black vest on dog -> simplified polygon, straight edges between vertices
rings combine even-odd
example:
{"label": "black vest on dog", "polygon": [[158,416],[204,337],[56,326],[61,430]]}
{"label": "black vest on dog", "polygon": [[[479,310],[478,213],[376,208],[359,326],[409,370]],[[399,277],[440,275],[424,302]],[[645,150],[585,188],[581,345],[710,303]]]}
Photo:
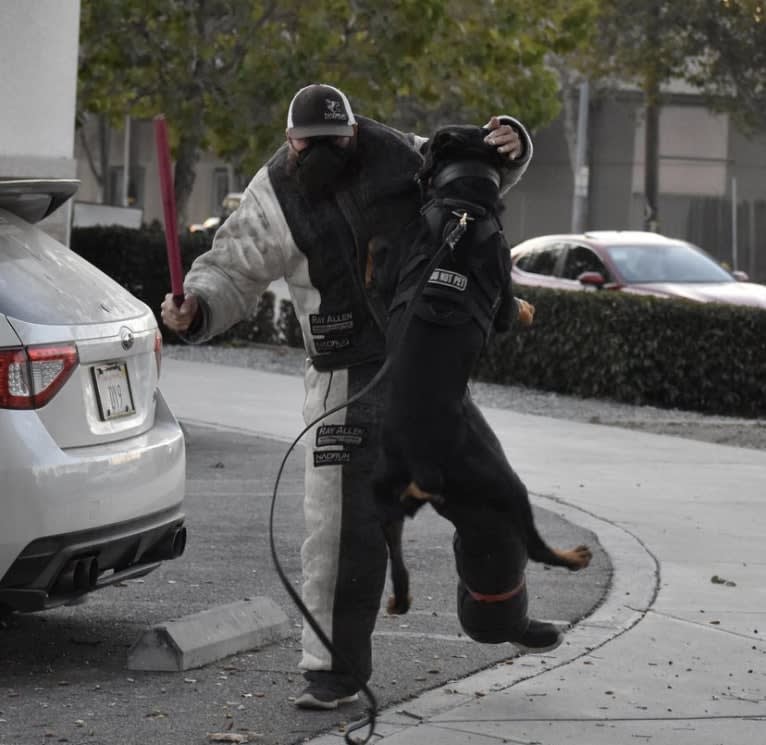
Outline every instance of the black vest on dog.
{"label": "black vest on dog", "polygon": [[[395,319],[402,307],[415,302],[414,314],[432,324],[456,326],[471,321],[479,325],[485,342],[494,322],[502,331],[508,327],[510,309],[510,252],[502,248],[504,239],[498,214],[502,207],[499,201],[499,191],[507,162],[482,140],[487,132],[479,127],[453,126],[438,130],[429,146],[426,161],[418,177],[424,197],[428,200],[421,210],[427,230],[421,233],[399,275],[396,294],[391,305],[391,314]],[[420,292],[418,282],[429,261],[442,249],[462,217],[465,221],[465,228],[456,243],[444,255]],[[394,326],[393,337],[397,337],[401,330]]]}
{"label": "black vest on dog", "polygon": [[[516,308],[510,295],[510,253],[497,215],[502,208],[499,195],[506,160],[483,141],[487,131],[479,127],[453,126],[440,129],[432,138],[419,179],[426,202],[422,210],[423,221],[402,268],[391,308],[387,340],[390,363],[391,405],[383,424],[383,455],[376,488],[377,495],[389,494],[391,510],[414,511],[418,505],[396,505],[396,492],[414,480],[422,490],[447,497],[457,453],[465,452],[465,388],[493,323],[501,313],[501,325],[507,325],[510,308]],[[424,286],[421,277],[432,258],[439,252],[462,218],[468,225],[455,245],[446,249]]]}

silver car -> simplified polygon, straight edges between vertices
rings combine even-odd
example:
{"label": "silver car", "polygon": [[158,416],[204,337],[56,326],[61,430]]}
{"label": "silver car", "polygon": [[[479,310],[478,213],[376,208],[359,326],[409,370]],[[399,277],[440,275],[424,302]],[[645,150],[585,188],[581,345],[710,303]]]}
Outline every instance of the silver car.
{"label": "silver car", "polygon": [[158,388],[162,342],[152,310],[110,278],[33,224],[65,202],[77,188],[76,180],[0,180],[0,610],[36,611],[79,600],[89,592],[125,579],[142,576],[183,552],[187,535],[184,523],[185,452],[183,434]]}

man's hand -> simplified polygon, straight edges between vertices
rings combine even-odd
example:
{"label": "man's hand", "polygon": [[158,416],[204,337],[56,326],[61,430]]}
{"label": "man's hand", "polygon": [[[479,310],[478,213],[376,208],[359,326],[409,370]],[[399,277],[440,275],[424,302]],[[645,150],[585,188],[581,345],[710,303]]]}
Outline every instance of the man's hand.
{"label": "man's hand", "polygon": [[499,117],[493,116],[485,126],[490,132],[485,138],[486,143],[497,147],[498,152],[505,155],[511,160],[515,160],[523,154],[523,144],[520,137],[513,127],[508,124],[502,124]]}
{"label": "man's hand", "polygon": [[171,293],[167,293],[161,305],[161,317],[163,322],[166,327],[175,332],[180,333],[186,332],[194,319],[199,308],[199,304],[197,298],[193,295],[185,295],[184,301],[180,307],[176,306]]}
{"label": "man's hand", "polygon": [[534,318],[535,308],[532,304],[520,298],[515,298],[518,305],[518,318],[521,325],[526,327],[532,324]]}

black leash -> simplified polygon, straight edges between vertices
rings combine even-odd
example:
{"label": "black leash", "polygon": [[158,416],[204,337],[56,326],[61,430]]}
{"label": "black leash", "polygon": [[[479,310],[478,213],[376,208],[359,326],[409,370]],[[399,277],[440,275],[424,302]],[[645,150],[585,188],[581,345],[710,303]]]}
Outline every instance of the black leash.
{"label": "black leash", "polygon": [[[378,709],[376,699],[366,683],[347,660],[342,656],[320,626],[288,579],[279,561],[274,540],[274,517],[279,483],[288,458],[301,439],[310,429],[329,416],[359,400],[377,386],[387,372],[390,365],[390,355],[386,360],[374,377],[366,386],[346,401],[325,412],[305,426],[289,446],[280,464],[275,480],[269,516],[269,538],[271,554],[277,573],[284,587],[308,624],[331,655],[337,658],[350,673],[368,700],[369,704],[367,718],[346,727],[345,740],[348,745],[366,745],[373,735]],[[418,297],[422,292],[432,273],[447,251],[452,251],[468,227],[469,214],[464,210],[459,220],[427,265],[417,284],[414,297]],[[410,322],[415,309],[415,302],[408,304],[402,321],[401,332],[402,338]],[[357,740],[351,737],[351,733],[369,725],[369,732],[363,740]]]}

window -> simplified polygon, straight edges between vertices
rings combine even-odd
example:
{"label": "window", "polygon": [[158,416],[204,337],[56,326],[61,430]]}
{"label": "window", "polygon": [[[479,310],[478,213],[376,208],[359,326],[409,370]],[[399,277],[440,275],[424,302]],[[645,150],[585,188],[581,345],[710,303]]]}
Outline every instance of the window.
{"label": "window", "polygon": [[553,275],[558,260],[564,248],[564,244],[554,244],[552,245],[544,246],[533,250],[531,259],[530,266],[526,271],[543,275]]}
{"label": "window", "polygon": [[516,262],[516,266],[520,269],[524,271],[530,272],[532,271],[531,267],[533,264],[535,254],[534,250],[531,250],[521,256]]}
{"label": "window", "polygon": [[569,249],[567,253],[562,274],[563,278],[576,280],[579,276],[585,272],[598,272],[607,280],[607,271],[605,265],[591,249],[585,246],[577,245],[572,245]]}

